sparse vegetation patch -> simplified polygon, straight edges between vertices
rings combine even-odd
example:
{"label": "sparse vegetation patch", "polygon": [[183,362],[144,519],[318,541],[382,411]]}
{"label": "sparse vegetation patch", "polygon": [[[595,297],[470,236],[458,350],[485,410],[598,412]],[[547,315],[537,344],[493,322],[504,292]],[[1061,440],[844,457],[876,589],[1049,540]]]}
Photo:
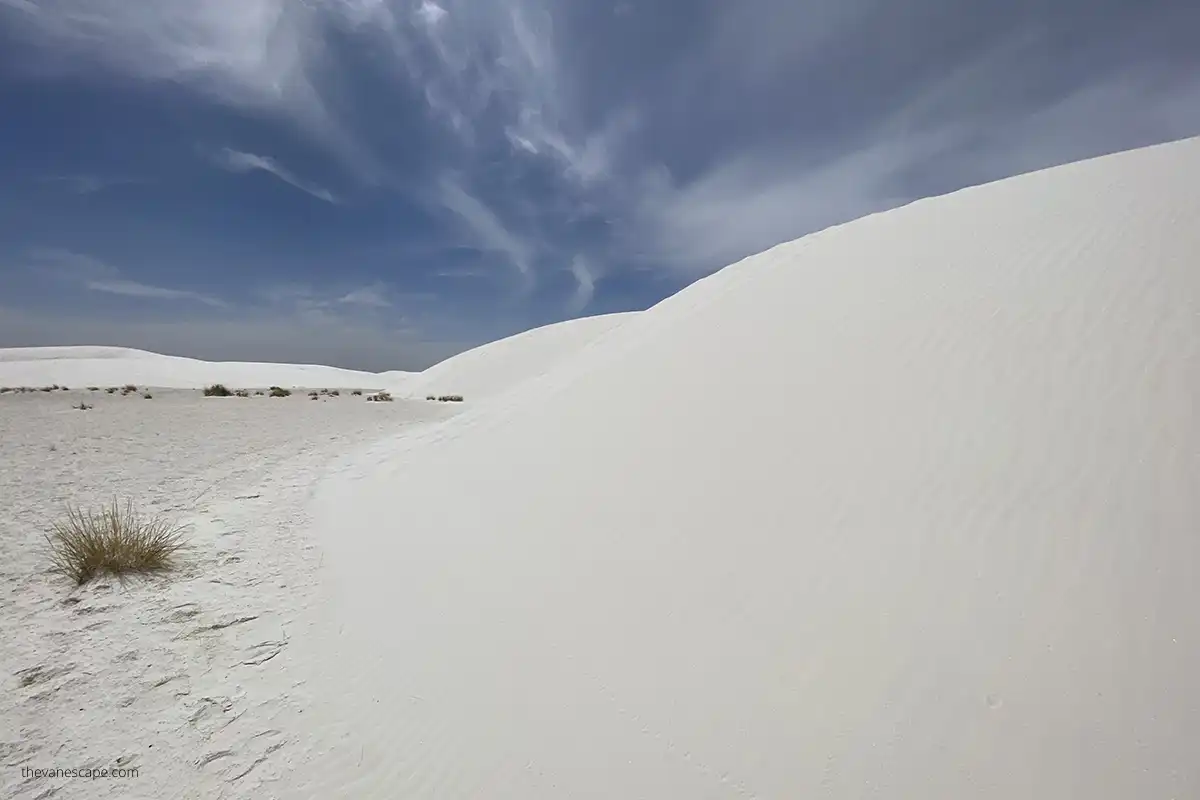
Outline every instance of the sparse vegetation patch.
{"label": "sparse vegetation patch", "polygon": [[291,395],[291,391],[278,386],[272,386],[269,390],[270,397],[287,397]]}
{"label": "sparse vegetation patch", "polygon": [[389,392],[381,391],[366,397],[366,401],[385,402],[392,402],[394,398],[390,394]]}
{"label": "sparse vegetation patch", "polygon": [[46,535],[51,563],[54,569],[81,585],[104,573],[119,576],[154,573],[170,570],[176,566],[178,557],[185,544],[180,527],[160,517],[147,517],[138,512],[131,500],[122,505],[114,499],[109,506],[88,511],[78,506],[68,506],[64,518],[56,522]]}
{"label": "sparse vegetation patch", "polygon": [[222,384],[217,383],[204,388],[202,393],[206,397],[228,397],[233,395],[233,392]]}

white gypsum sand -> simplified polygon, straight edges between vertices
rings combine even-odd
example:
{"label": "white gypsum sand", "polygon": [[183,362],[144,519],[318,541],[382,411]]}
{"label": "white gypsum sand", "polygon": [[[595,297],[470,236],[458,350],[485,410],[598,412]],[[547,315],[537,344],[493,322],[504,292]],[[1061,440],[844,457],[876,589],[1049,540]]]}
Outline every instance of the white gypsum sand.
{"label": "white gypsum sand", "polygon": [[1200,611],[1200,433],[1196,399],[1200,394],[1200,139],[1048,170],[912,205],[807,237],[729,267],[622,325],[570,363],[435,428],[417,429],[354,454],[320,489],[314,513],[331,595],[314,638],[296,644],[313,664],[310,750],[273,790],[281,797],[694,798],[1179,798],[1200,796]]}
{"label": "white gypsum sand", "polygon": [[128,384],[161,388],[198,388],[217,383],[239,388],[279,386],[284,387],[354,387],[368,389],[397,388],[412,374],[398,371],[379,374],[315,365],[267,364],[248,362],[211,362],[126,348],[89,346],[0,348],[0,385],[33,387],[58,384],[71,388],[121,386]]}
{"label": "white gypsum sand", "polygon": [[[150,593],[93,587],[73,594],[50,584],[19,541],[0,626],[20,668],[76,662],[70,672],[33,671],[36,682],[3,695],[4,763],[113,762],[135,752],[147,778],[118,786],[64,782],[14,787],[22,798],[57,788],[57,797],[485,798],[1188,797],[1200,795],[1197,612],[1200,602],[1198,363],[1200,140],[1190,140],[1045,171],[919,203],[812,235],[731,266],[643,313],[547,327],[378,386],[415,397],[432,390],[464,393],[467,404],[310,402],[298,392],[279,427],[224,403],[271,403],[265,399],[185,400],[184,423],[120,429],[138,451],[211,454],[164,488],[167,506],[190,512],[208,560]],[[23,448],[5,467],[4,498],[31,479],[30,498],[136,488],[116,473],[63,469]],[[22,402],[70,406],[65,397],[0,397],[0,424]],[[223,439],[246,474],[230,476],[209,439]],[[39,417],[19,441],[46,444],[52,424]],[[54,425],[113,409],[59,410]],[[142,666],[124,669],[116,657],[135,650]],[[30,510],[21,537],[43,517]]]}
{"label": "white gypsum sand", "polygon": [[[294,630],[304,627],[320,557],[306,537],[308,496],[335,453],[414,422],[446,415],[450,406],[420,402],[368,403],[347,393],[313,402],[301,391],[288,398],[206,398],[197,390],[153,389],[152,398],[72,390],[0,396],[0,577],[0,798],[156,798],[264,797],[258,787],[286,768],[286,747],[302,736],[295,724],[305,704],[286,650]],[[69,502],[98,506],[114,497],[134,499],[141,510],[189,523],[183,567],[175,574],[149,580],[99,579],[77,589],[68,579],[50,573],[41,535]],[[137,778],[37,780],[22,774],[21,769],[123,768],[137,770]],[[72,408],[82,402],[94,406],[86,412]]]}

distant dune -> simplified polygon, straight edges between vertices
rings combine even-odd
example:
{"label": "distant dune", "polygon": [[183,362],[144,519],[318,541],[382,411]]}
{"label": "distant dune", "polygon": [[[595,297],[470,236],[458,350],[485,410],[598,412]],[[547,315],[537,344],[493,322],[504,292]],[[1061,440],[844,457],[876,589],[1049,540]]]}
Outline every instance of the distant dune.
{"label": "distant dune", "polygon": [[[991,798],[1200,798],[1200,414],[1200,138],[1050,169],[920,202],[811,235],[732,265],[644,312],[563,323],[495,342],[388,385],[409,396],[458,391],[476,404],[362,403],[363,397],[206,402],[180,392],[178,423],[160,415],[132,452],[145,483],[162,467],[190,466],[154,502],[193,511],[213,557],[167,600],[153,592],[82,595],[114,620],[100,641],[129,641],[131,667],[122,682],[147,721],[134,723],[121,698],[85,701],[74,676],[49,669],[94,636],[51,584],[31,567],[13,579],[0,630],[20,630],[21,674],[43,682],[8,696],[27,727],[64,720],[20,758],[66,753],[118,758],[153,735],[158,778],[141,785],[182,797],[227,789],[230,797],[323,798]],[[80,485],[116,487],[110,414],[133,418],[133,398],[78,412],[42,396],[0,397],[0,416],[21,446],[0,451],[21,509],[42,509]],[[215,364],[99,347],[0,353],[0,384],[303,385],[372,387],[372,375],[317,366]],[[192,430],[220,413],[220,452]],[[61,797],[127,796],[64,782]],[[57,637],[54,659],[36,650],[35,630]],[[18,423],[19,408],[39,408],[37,423]],[[37,538],[26,521],[6,536]]]}
{"label": "distant dune", "polygon": [[413,394],[460,394],[476,400],[498,395],[525,381],[544,374],[592,341],[636,314],[632,312],[583,318],[537,328],[457,355],[419,373],[396,371],[372,373],[325,366],[236,362],[211,362],[126,348],[89,346],[0,348],[0,386],[84,385],[122,385],[127,383],[162,388],[199,388],[219,382],[235,386],[257,387],[275,385],[290,387],[358,387]]}

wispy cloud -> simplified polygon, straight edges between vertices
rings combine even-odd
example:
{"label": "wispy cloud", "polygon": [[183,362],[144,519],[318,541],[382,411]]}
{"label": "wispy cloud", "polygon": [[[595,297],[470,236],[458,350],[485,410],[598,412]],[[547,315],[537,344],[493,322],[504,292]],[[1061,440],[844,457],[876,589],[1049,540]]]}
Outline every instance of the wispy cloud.
{"label": "wispy cloud", "polygon": [[508,229],[491,209],[464,188],[456,178],[444,174],[438,184],[438,199],[445,208],[454,213],[463,224],[475,243],[480,249],[500,254],[505,257],[518,272],[524,282],[529,283],[535,279],[534,268],[535,251],[533,245]]}
{"label": "wispy cloud", "polygon": [[187,290],[174,289],[121,279],[109,279],[105,280],[90,280],[83,283],[88,290],[131,297],[154,299],[194,301],[218,308],[228,308],[225,302],[211,296]]}
{"label": "wispy cloud", "polygon": [[571,262],[570,271],[576,282],[576,288],[567,305],[567,312],[573,315],[581,314],[588,306],[594,297],[596,281],[598,277],[598,273],[594,266],[583,256],[577,255]]}
{"label": "wispy cloud", "polygon": [[218,152],[214,157],[215,163],[222,168],[235,173],[246,173],[256,171],[266,172],[287,184],[325,202],[335,204],[339,201],[332,193],[321,187],[303,180],[299,178],[272,158],[226,148]]}
{"label": "wispy cloud", "polygon": [[387,296],[386,290],[380,283],[370,286],[365,286],[349,291],[338,299],[338,303],[371,308],[388,308],[393,305]]}
{"label": "wispy cloud", "polygon": [[215,308],[227,309],[230,305],[220,298],[196,291],[160,286],[130,279],[122,275],[119,269],[91,256],[57,248],[37,248],[30,252],[31,266],[36,273],[62,283],[94,292],[143,299],[192,302]]}

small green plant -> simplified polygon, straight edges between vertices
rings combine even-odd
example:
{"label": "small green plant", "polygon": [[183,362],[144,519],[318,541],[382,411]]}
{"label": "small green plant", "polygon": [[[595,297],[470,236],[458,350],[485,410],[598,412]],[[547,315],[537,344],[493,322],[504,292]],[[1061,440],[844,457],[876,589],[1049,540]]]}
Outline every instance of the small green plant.
{"label": "small green plant", "polygon": [[218,383],[219,384],[214,384],[203,389],[203,395],[206,397],[228,397],[233,395],[233,392],[223,385]]}
{"label": "small green plant", "polygon": [[106,572],[121,577],[132,573],[143,574],[167,571],[177,566],[178,556],[185,544],[181,527],[160,517],[146,517],[138,512],[131,501],[121,504],[114,499],[109,506],[93,510],[85,510],[78,506],[68,506],[64,518],[56,522],[46,536],[52,568],[81,585]]}
{"label": "small green plant", "polygon": [[278,386],[272,386],[269,390],[269,397],[288,397],[291,395],[291,391]]}

